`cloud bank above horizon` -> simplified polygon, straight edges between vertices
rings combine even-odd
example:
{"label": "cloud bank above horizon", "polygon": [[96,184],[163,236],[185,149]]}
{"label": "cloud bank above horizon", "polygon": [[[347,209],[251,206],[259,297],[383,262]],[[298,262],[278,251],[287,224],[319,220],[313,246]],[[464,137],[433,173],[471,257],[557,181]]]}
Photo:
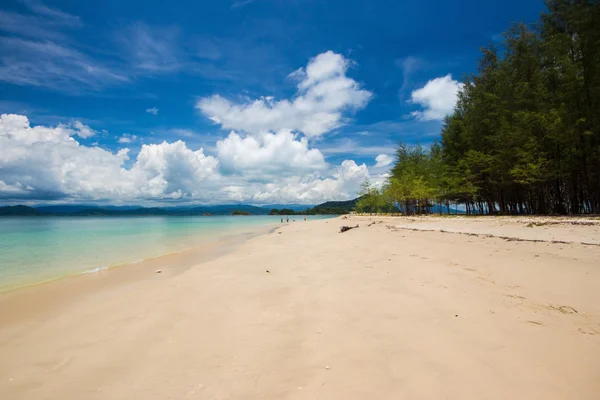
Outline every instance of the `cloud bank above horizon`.
{"label": "cloud bank above horizon", "polygon": [[[276,99],[268,96],[236,102],[217,94],[198,99],[195,105],[197,111],[227,133],[215,141],[213,151],[208,155],[203,147],[189,147],[184,140],[149,142],[133,134],[123,133],[118,138],[119,150],[109,150],[89,141],[103,134],[78,120],[52,125],[32,125],[27,116],[18,114],[1,114],[0,119],[0,202],[102,202],[125,203],[211,203],[244,202],[256,204],[279,203],[316,203],[332,200],[342,200],[356,197],[364,180],[368,178],[377,185],[382,185],[394,160],[390,154],[374,154],[370,166],[346,158],[335,164],[328,163],[320,148],[318,139],[351,122],[354,114],[368,104],[374,94],[346,74],[354,63],[340,54],[328,51],[311,58],[306,66],[291,73],[288,78],[296,82],[296,93],[290,98]],[[411,101],[422,105],[425,109],[414,115],[419,119],[443,118],[443,113],[451,112],[458,85],[447,76],[433,80],[412,93]],[[155,117],[159,115],[157,107],[153,106],[144,111]],[[186,137],[193,138],[194,134],[186,131]],[[140,147],[135,155],[133,147]]]}

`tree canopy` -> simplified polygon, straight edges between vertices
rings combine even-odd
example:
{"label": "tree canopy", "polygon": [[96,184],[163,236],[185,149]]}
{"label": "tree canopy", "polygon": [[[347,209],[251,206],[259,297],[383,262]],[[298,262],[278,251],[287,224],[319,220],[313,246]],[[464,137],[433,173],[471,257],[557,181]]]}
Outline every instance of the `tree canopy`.
{"label": "tree canopy", "polygon": [[600,213],[600,6],[598,0],[547,0],[548,9],[534,26],[516,24],[504,33],[504,40],[500,46],[483,48],[477,73],[465,77],[454,112],[445,119],[440,140],[427,150],[400,144],[390,178],[382,191],[372,192],[381,201],[399,205],[407,213],[429,212],[433,203],[448,206],[451,202],[465,204],[466,212],[516,214],[561,214]]}

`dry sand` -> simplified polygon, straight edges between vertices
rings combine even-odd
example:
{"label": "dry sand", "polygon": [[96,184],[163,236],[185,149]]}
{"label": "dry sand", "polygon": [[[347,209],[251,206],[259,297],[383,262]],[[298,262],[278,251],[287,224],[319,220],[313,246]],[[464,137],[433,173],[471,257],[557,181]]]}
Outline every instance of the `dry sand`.
{"label": "dry sand", "polygon": [[[599,225],[554,224],[526,227],[530,222],[504,219],[384,218],[354,217],[324,221],[290,223],[277,232],[250,239],[228,254],[181,269],[178,257],[167,257],[129,271],[115,271],[92,278],[69,279],[0,297],[0,399],[515,399],[599,399],[600,389],[600,245],[584,245],[600,239]],[[339,234],[340,226],[357,224],[361,227]],[[498,236],[544,241],[511,241]],[[447,231],[486,235],[475,236]]]}

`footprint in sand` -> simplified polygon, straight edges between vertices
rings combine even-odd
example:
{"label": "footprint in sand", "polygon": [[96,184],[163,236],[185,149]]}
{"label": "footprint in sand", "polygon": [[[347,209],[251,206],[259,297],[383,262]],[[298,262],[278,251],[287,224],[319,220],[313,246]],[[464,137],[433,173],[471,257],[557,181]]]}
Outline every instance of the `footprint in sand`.
{"label": "footprint in sand", "polygon": [[578,331],[583,334],[586,335],[590,335],[592,336],[598,333],[598,332],[593,329],[589,328],[579,328]]}
{"label": "footprint in sand", "polygon": [[510,294],[504,294],[504,296],[516,299],[522,300],[526,300],[526,297],[518,295]]}
{"label": "footprint in sand", "polygon": [[579,312],[573,308],[574,307],[566,306],[559,306],[551,304],[547,306],[547,307],[552,310],[558,311],[564,314],[576,314]]}
{"label": "footprint in sand", "polygon": [[486,277],[478,276],[477,279],[494,284],[496,283],[495,281],[487,278]]}
{"label": "footprint in sand", "polygon": [[541,322],[529,320],[527,322],[535,325],[542,326],[544,325]]}

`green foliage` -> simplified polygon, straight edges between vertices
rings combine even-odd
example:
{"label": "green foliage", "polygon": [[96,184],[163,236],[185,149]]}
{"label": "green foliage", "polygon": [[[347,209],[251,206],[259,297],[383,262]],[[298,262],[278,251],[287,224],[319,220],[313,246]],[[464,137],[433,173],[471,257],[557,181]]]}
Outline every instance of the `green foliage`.
{"label": "green foliage", "polygon": [[234,216],[243,216],[252,215],[249,212],[245,211],[236,210],[231,214]]}
{"label": "green foliage", "polygon": [[385,190],[379,190],[372,186],[368,178],[362,185],[361,196],[356,203],[355,211],[362,213],[396,213],[400,211],[395,206],[394,201],[390,198]]}
{"label": "green foliage", "polygon": [[301,215],[304,213],[302,212],[297,212],[293,210],[289,209],[280,209],[282,210],[276,209],[272,209],[269,213],[269,215]]}
{"label": "green foliage", "polygon": [[304,214],[309,215],[338,215],[347,214],[356,209],[356,203],[361,199],[357,197],[357,199],[345,201],[330,201],[316,206],[305,211]]}
{"label": "green foliage", "polygon": [[31,207],[26,206],[22,205],[15,206],[8,206],[0,207],[0,216],[32,216],[43,215],[39,211]]}
{"label": "green foliage", "polygon": [[466,77],[454,113],[445,119],[441,141],[425,151],[420,147],[408,147],[401,144],[397,152],[397,159],[383,196],[400,205],[408,214],[428,212],[431,202],[447,205],[456,202],[465,204],[467,212],[542,214],[553,213],[600,213],[600,22],[600,3],[594,0],[547,0],[548,11],[533,28],[517,23],[504,34],[504,41],[499,50],[493,47],[483,49],[477,74]]}

